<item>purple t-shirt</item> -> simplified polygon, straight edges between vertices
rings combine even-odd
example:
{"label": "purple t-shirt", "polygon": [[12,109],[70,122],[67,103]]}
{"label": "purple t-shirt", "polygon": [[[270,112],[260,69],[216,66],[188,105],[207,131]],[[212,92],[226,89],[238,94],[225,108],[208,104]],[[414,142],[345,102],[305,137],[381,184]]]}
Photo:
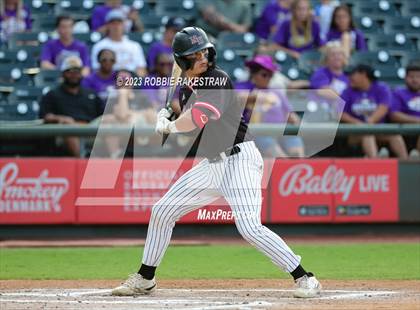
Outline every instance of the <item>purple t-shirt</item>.
{"label": "purple t-shirt", "polygon": [[[364,35],[363,34],[360,30],[356,29],[355,29],[350,32],[351,40],[351,46],[353,50],[367,50],[367,47]],[[327,42],[334,41],[340,41],[341,39],[342,33],[337,30],[331,29],[327,34]]]}
{"label": "purple t-shirt", "polygon": [[108,97],[108,96],[110,89],[115,88],[116,74],[116,72],[113,72],[111,76],[108,78],[104,79],[95,71],[88,76],[83,79],[82,82],[82,86],[89,89],[93,90],[104,102],[105,103]]}
{"label": "purple t-shirt", "polygon": [[282,22],[290,16],[290,10],[280,6],[277,0],[271,0],[265,7],[261,15],[256,23],[255,29],[255,33],[260,37],[264,39],[268,39],[270,34],[271,27]]}
{"label": "purple t-shirt", "polygon": [[52,39],[45,43],[42,50],[41,57],[41,61],[48,61],[54,64],[59,68],[64,60],[66,58],[70,56],[78,56],[82,61],[84,66],[90,67],[90,61],[88,49],[86,45],[82,42],[75,40],[68,46],[64,46],[62,42],[58,39]]}
{"label": "purple t-shirt", "polygon": [[319,89],[328,86],[333,89],[336,93],[341,94],[348,87],[349,83],[349,78],[344,73],[337,75],[332,72],[326,67],[321,67],[313,73],[310,79],[310,84],[311,88],[315,89]]}
{"label": "purple t-shirt", "polygon": [[[144,79],[144,83],[141,88],[142,88],[143,92],[149,99],[154,107],[159,110],[164,107],[166,103],[166,99],[168,91],[168,86],[163,86],[156,83],[150,82],[146,85],[146,79],[158,78],[157,74],[153,73],[151,74],[150,74]],[[178,99],[179,97],[179,93],[180,89],[179,85],[174,92],[173,101]]]}
{"label": "purple t-shirt", "polygon": [[320,36],[320,27],[317,21],[312,20],[311,31],[311,39],[309,42],[305,42],[304,33],[300,32],[295,42],[292,37],[291,30],[291,19],[286,19],[288,20],[283,21],[274,36],[273,41],[282,46],[287,48],[298,52],[302,52],[308,50],[315,49],[323,45],[324,43]]}
{"label": "purple t-shirt", "polygon": [[[380,82],[373,82],[369,90],[365,91],[356,90],[349,87],[342,93],[341,98],[345,101],[344,111],[354,117],[364,121],[373,114],[374,111],[376,111],[379,105],[386,105],[388,108],[391,107],[391,91],[389,87],[385,84]],[[384,123],[385,117],[378,122]]]}
{"label": "purple t-shirt", "polygon": [[[250,107],[245,107],[243,114],[244,121],[249,124],[252,114],[257,114],[256,117],[263,123],[286,123],[290,112],[292,111],[290,104],[286,97],[280,92],[272,89],[261,89],[261,93],[257,96],[264,96],[264,92],[274,93],[278,96],[278,100],[277,104],[269,108],[265,107],[258,106]],[[252,91],[256,86],[250,81],[244,82],[239,82],[235,84],[235,89],[240,90],[248,90]]]}
{"label": "purple t-shirt", "polygon": [[420,92],[414,92],[405,87],[401,87],[394,90],[392,100],[392,104],[391,111],[396,112],[401,112],[413,116],[420,118]]}
{"label": "purple t-shirt", "polygon": [[156,58],[158,55],[163,53],[172,55],[173,51],[171,46],[164,45],[163,42],[159,41],[152,44],[148,51],[147,62],[149,70],[149,71],[153,71],[154,69]]}
{"label": "purple t-shirt", "polygon": [[5,9],[4,15],[0,15],[0,40],[7,40],[10,34],[18,32],[23,32],[23,31],[31,29],[32,25],[31,16],[29,8],[25,4],[22,9],[21,14],[19,19],[16,18],[17,12],[16,10],[11,10]]}

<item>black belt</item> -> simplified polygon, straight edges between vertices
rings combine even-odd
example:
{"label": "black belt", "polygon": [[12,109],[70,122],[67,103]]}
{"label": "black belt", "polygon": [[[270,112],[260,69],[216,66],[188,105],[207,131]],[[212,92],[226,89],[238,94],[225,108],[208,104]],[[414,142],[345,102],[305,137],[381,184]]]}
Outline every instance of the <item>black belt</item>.
{"label": "black belt", "polygon": [[240,147],[236,145],[233,146],[228,148],[224,151],[212,158],[208,158],[208,161],[211,163],[217,162],[225,158],[238,153],[241,151]]}

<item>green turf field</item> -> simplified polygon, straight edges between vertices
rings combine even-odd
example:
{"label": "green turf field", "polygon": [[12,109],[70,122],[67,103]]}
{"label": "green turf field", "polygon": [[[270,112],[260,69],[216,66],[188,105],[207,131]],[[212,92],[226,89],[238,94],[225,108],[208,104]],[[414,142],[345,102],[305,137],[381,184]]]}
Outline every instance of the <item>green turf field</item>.
{"label": "green turf field", "polygon": [[[134,247],[111,247],[106,248],[36,248],[0,249],[0,279],[123,279],[130,273],[137,271],[142,249]],[[327,244],[311,245],[295,245],[291,247],[302,257],[305,268],[316,273],[320,278],[327,279],[420,279],[420,245],[415,243],[391,244],[370,243],[362,244],[336,245]],[[278,270],[266,257],[250,246],[228,245],[224,246],[173,246],[168,249],[158,273],[159,279],[177,279],[248,278],[252,279],[261,278],[285,278],[289,276]]]}

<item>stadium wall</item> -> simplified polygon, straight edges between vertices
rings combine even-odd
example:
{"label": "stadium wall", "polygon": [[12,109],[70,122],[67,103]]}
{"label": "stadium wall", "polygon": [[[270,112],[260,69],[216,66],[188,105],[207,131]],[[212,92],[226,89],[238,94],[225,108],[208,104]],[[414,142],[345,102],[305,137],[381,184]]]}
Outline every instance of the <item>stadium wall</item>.
{"label": "stadium wall", "polygon": [[[185,161],[178,159],[151,159],[121,160],[97,159],[93,160],[48,158],[30,159],[2,158],[0,162],[0,224],[4,225],[75,224],[79,225],[112,224],[148,224],[151,205],[165,192],[172,182],[190,168],[193,164],[193,160]],[[262,221],[267,224],[287,223],[291,224],[314,223],[328,224],[351,223],[379,223],[420,222],[420,194],[417,188],[420,180],[420,162],[401,162],[391,159],[372,160],[368,159],[329,159],[277,160],[273,162],[266,160],[263,181],[263,192]],[[184,224],[224,224],[233,223],[232,215],[224,200],[218,200],[214,204],[190,213],[179,220]],[[270,167],[274,167],[270,178]]]}

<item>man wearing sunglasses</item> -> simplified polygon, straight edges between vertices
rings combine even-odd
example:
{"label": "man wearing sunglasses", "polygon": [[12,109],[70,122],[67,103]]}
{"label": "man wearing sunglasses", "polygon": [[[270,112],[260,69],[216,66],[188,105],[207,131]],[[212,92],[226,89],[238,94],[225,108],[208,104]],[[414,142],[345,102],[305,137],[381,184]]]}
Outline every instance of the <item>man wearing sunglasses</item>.
{"label": "man wearing sunglasses", "polygon": [[112,295],[125,296],[151,292],[156,289],[155,270],[159,265],[169,244],[175,222],[184,215],[222,197],[226,199],[232,210],[238,230],[245,239],[272,260],[278,267],[291,274],[296,283],[295,297],[315,297],[320,293],[321,285],[311,273],[305,271],[300,264],[301,258],[292,251],[280,237],[261,224],[261,185],[263,170],[263,160],[250,134],[247,133],[247,125],[242,118],[243,108],[235,96],[232,82],[224,71],[216,67],[216,50],[204,31],[197,27],[187,27],[176,34],[173,42],[174,58],[187,78],[225,78],[226,82],[223,86],[205,85],[196,87],[189,84],[182,86],[179,94],[181,111],[176,120],[170,121],[171,113],[165,108],[158,113],[156,131],[161,134],[186,134],[195,136],[193,147],[197,148],[196,154],[205,158],[183,175],[174,183],[166,194],[153,206],[141,265],[138,273],[131,275],[127,281],[113,290]]}
{"label": "man wearing sunglasses", "polygon": [[[103,114],[103,103],[95,93],[81,86],[83,64],[81,59],[76,56],[70,56],[63,61],[61,68],[63,81],[61,85],[50,91],[40,99],[40,117],[44,118],[45,123],[72,124],[87,124]],[[64,139],[66,149],[70,154],[76,157],[80,156],[80,145],[79,138],[73,137],[68,137]]]}

